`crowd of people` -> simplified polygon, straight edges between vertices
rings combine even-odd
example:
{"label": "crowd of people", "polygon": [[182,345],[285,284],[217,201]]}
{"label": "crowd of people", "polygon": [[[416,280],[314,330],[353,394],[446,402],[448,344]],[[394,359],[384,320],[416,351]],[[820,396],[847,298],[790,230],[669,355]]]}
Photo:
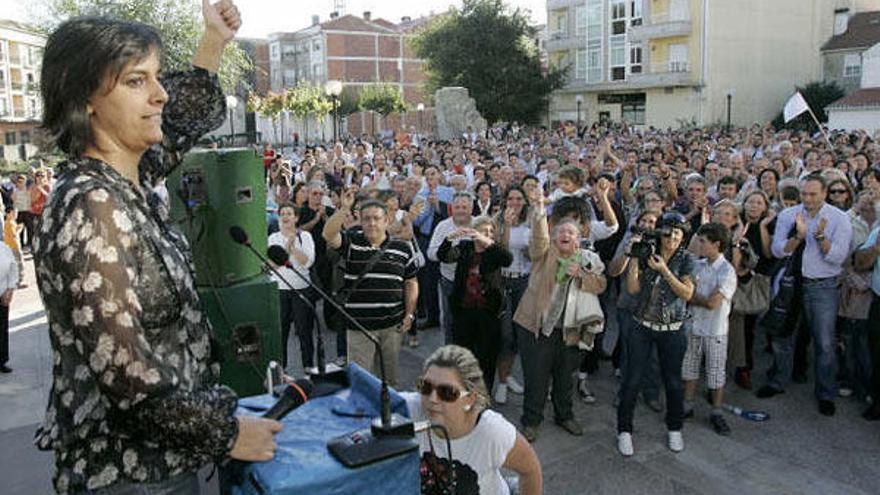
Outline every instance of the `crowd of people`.
{"label": "crowd of people", "polygon": [[[791,381],[806,382],[811,362],[818,413],[834,416],[838,397],[853,397],[865,404],[865,419],[880,420],[880,369],[880,327],[868,323],[880,312],[880,271],[877,215],[880,211],[880,141],[864,132],[809,133],[756,126],[734,129],[636,129],[625,124],[597,123],[579,128],[569,122],[552,130],[505,125],[447,140],[418,135],[350,138],[342,142],[294,148],[283,154],[267,145],[262,149],[271,203],[297,209],[297,235],[325,241],[330,249],[315,249],[316,279],[327,281],[361,323],[382,337],[386,355],[395,356],[403,343],[419,346],[418,332],[439,326],[447,343],[465,347],[475,355],[492,401],[502,405],[510,392],[524,394],[520,431],[530,443],[538,438],[546,400],[551,399],[556,423],[574,436],[584,431],[572,411],[572,398],[595,403],[590,381],[601,361],[610,359],[621,382],[617,396],[619,450],[624,456],[633,455],[632,418],[639,395],[655,412],[665,408],[670,450],[683,450],[682,422],[694,416],[700,371],[706,374],[709,425],[721,436],[731,431],[721,412],[727,379],[765,399],[782,393]],[[339,318],[337,355],[378,372],[371,353],[363,354],[361,339]],[[755,368],[761,351],[773,355],[767,373]],[[387,374],[396,382],[397,357],[386,360]],[[522,365],[523,384],[510,374],[517,357]],[[312,344],[304,344],[302,363],[313,363]]]}
{"label": "crowd of people", "polygon": [[[597,402],[590,385],[602,361],[609,359],[619,374],[617,445],[622,456],[634,455],[633,418],[639,395],[651,410],[665,409],[669,449],[684,450],[683,423],[695,414],[698,382],[705,373],[711,427],[722,436],[731,432],[720,412],[729,371],[738,385],[765,399],[783,393],[790,381],[806,382],[811,359],[819,414],[834,415],[838,396],[863,401],[866,420],[880,420],[880,172],[880,140],[863,132],[818,135],[759,127],[661,130],[600,122],[581,128],[569,123],[550,130],[509,125],[445,140],[404,133],[277,151],[267,144],[262,152],[271,213],[269,243],[289,251],[291,266],[281,269],[281,320],[285,349],[291,330],[299,337],[302,366],[314,364],[315,294],[291,269],[323,286],[351,316],[380,342],[385,360],[345,316],[323,304],[323,318],[336,333],[337,359],[356,363],[401,388],[410,414],[443,428],[420,440],[422,493],[471,492],[509,494],[501,467],[518,473],[523,495],[542,493],[541,466],[530,444],[538,439],[548,397],[557,424],[573,436],[584,434],[573,401]],[[225,99],[217,76],[222,52],[242,23],[232,1],[202,2],[205,31],[188,70],[165,74],[161,70],[162,39],[150,26],[94,16],[63,22],[47,39],[40,84],[46,132],[68,159],[56,169],[58,182],[39,170],[7,187],[4,246],[0,246],[0,318],[6,311],[19,278],[21,253],[32,245],[37,283],[48,316],[53,354],[53,383],[44,420],[34,437],[37,447],[55,452],[54,488],[60,493],[197,493],[199,469],[208,464],[273,459],[282,422],[236,414],[237,394],[219,383],[211,330],[194,283],[189,246],[163,215],[161,188],[149,190],[180,163],[180,157],[225,119]],[[399,383],[400,346],[420,346],[418,332],[437,327],[445,342],[429,356],[415,384]],[[507,402],[509,393],[524,395],[519,430],[490,406]],[[758,380],[756,353],[773,354],[766,380]],[[519,358],[523,383],[513,376]]]}

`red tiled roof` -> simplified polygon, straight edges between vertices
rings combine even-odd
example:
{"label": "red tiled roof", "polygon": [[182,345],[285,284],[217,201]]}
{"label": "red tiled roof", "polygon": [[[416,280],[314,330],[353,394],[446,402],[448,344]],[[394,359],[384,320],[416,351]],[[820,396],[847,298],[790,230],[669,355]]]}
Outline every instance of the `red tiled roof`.
{"label": "red tiled roof", "polygon": [[827,109],[846,109],[869,108],[880,107],[880,88],[868,88],[861,89],[832,103],[825,108]]}
{"label": "red tiled roof", "polygon": [[382,33],[393,32],[393,30],[381,24],[374,22],[367,21],[362,18],[351,15],[346,15],[341,17],[322,23],[320,27],[324,30],[356,31],[371,32],[378,32]]}
{"label": "red tiled roof", "polygon": [[880,11],[870,12],[857,13],[850,18],[848,23],[847,30],[842,34],[831,37],[821,48],[821,51],[854,49],[861,48],[869,48],[880,41]]}

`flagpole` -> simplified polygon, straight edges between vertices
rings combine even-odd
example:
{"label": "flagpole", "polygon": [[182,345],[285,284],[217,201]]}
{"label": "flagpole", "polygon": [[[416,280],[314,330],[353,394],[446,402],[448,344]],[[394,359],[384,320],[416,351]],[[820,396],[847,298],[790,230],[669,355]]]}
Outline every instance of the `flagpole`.
{"label": "flagpole", "polygon": [[807,108],[810,114],[829,146],[832,150],[834,149],[833,145],[824,129],[823,129],[816,116],[808,104]]}

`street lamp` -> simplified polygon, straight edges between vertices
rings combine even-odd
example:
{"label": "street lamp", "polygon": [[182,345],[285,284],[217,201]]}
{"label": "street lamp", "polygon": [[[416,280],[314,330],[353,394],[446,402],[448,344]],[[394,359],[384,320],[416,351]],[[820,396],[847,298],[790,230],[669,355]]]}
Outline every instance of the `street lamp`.
{"label": "street lamp", "polygon": [[333,135],[334,143],[336,143],[338,139],[337,133],[338,127],[338,113],[337,108],[338,98],[343,88],[342,82],[338,80],[330,80],[325,83],[324,89],[327,96],[331,97],[333,106],[333,124],[334,122]]}
{"label": "street lamp", "polygon": [[234,125],[234,112],[238,105],[238,98],[234,95],[226,95],[226,103],[229,110],[229,119],[231,134],[231,142],[234,146],[234,139],[235,134]]}
{"label": "street lamp", "polygon": [[732,98],[735,91],[732,87],[727,92],[727,109],[726,128],[728,134],[731,130],[731,116]]}
{"label": "street lamp", "polygon": [[424,103],[418,103],[417,108],[416,106],[418,113],[419,111],[419,134],[421,135],[423,132],[423,115],[425,110],[425,106]]}
{"label": "street lamp", "polygon": [[583,96],[579,94],[577,96],[576,94],[577,116],[577,126],[578,132],[580,131],[581,123],[581,106],[583,102]]}

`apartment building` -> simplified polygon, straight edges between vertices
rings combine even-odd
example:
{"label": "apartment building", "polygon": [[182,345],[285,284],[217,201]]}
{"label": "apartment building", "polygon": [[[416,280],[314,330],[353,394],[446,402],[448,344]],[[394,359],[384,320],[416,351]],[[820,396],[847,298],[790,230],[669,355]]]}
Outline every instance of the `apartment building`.
{"label": "apartment building", "polygon": [[567,120],[589,122],[602,119],[621,120],[640,126],[673,127],[690,124],[708,125],[730,121],[734,126],[770,121],[779,111],[796,86],[822,78],[820,47],[832,35],[835,10],[846,8],[858,9],[868,2],[852,0],[548,0],[548,50],[551,64],[571,67],[567,86],[553,95],[549,110],[552,122]]}
{"label": "apartment building", "polygon": [[37,84],[39,80],[42,50],[45,45],[45,38],[35,30],[18,22],[0,19],[0,144],[2,148],[1,158],[23,160],[37,150],[32,146],[27,146],[35,140],[35,133],[41,118],[41,101]]}
{"label": "apartment building", "polygon": [[823,79],[827,82],[835,82],[848,95],[860,89],[863,69],[863,57],[865,52],[875,45],[880,42],[880,11],[852,13],[849,9],[841,9],[835,13],[834,31],[833,36],[822,46],[823,70]]}
{"label": "apartment building", "polygon": [[[407,41],[414,30],[426,20],[404,17],[396,24],[381,18],[374,19],[369,11],[360,16],[331,14],[329,21],[323,22],[315,15],[311,26],[292,33],[274,33],[269,36],[269,66],[271,91],[279,92],[304,82],[321,85],[330,80],[340,80],[344,86],[359,88],[378,83],[392,84],[399,87],[406,102],[414,109],[420,102],[429,107],[430,96],[423,94],[421,85],[426,79],[422,69],[423,61],[416,58]],[[355,114],[347,119],[349,133],[372,132],[374,116]],[[394,128],[402,124],[399,116],[393,116],[378,125],[384,128]],[[406,119],[406,125],[413,125],[419,118],[413,111]]]}

